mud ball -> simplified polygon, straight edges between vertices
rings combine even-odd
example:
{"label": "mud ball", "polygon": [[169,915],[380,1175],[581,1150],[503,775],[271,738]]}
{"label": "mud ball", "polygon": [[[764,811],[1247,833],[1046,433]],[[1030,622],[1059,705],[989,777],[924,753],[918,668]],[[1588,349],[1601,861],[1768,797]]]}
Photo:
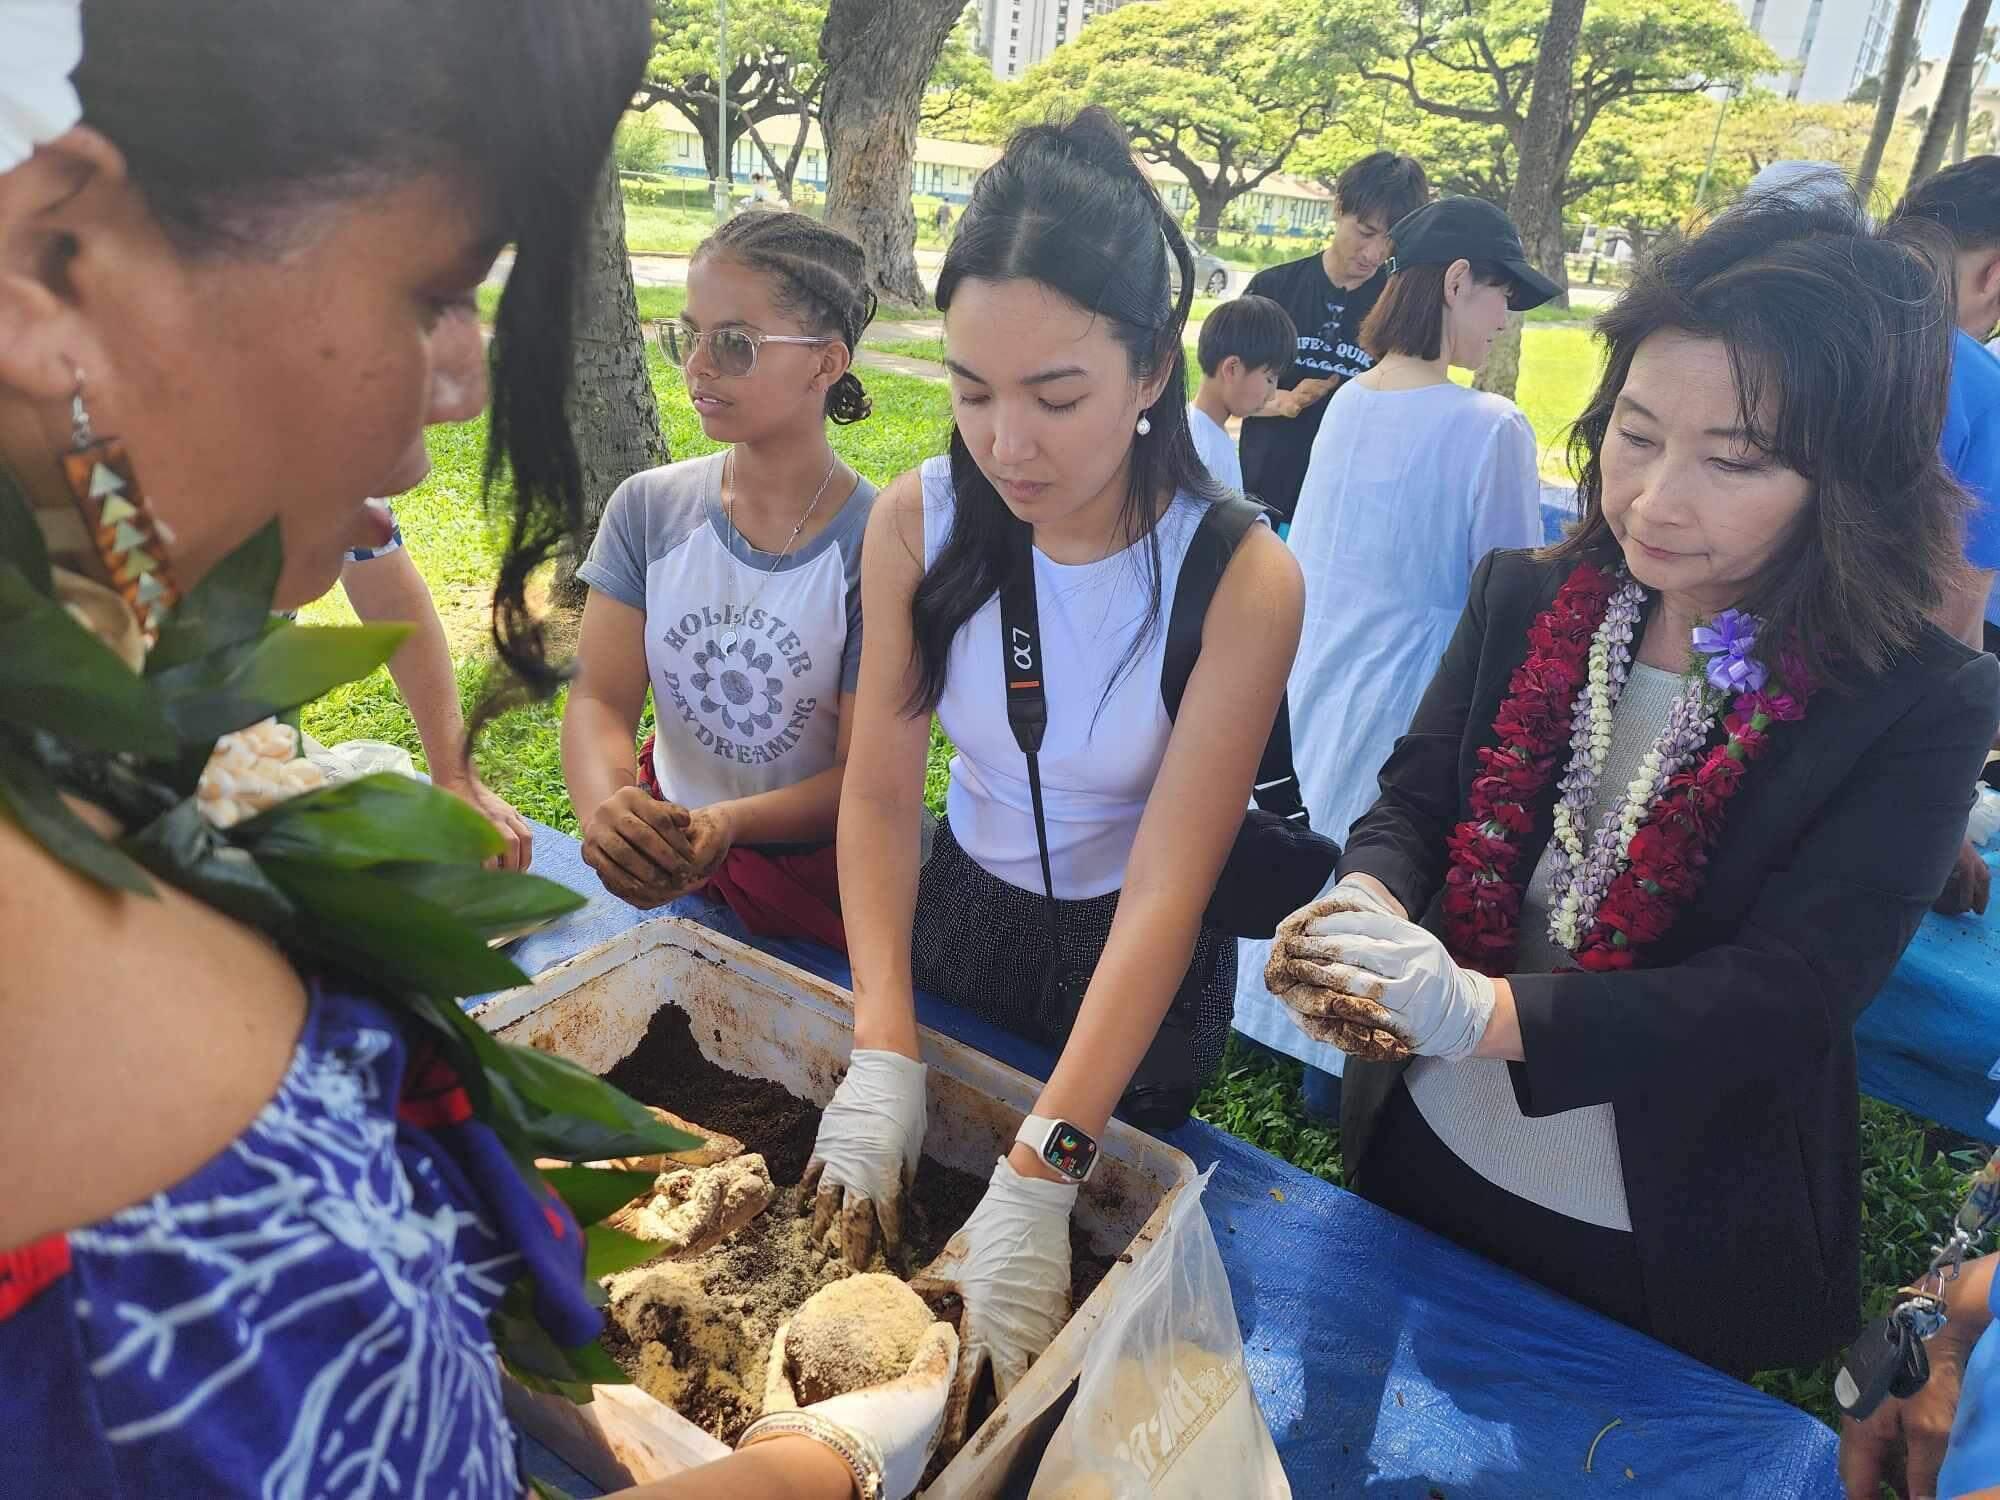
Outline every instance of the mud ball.
{"label": "mud ball", "polygon": [[893,1380],[907,1373],[921,1340],[935,1319],[922,1299],[900,1280],[889,1274],[865,1273],[834,1282],[809,1298],[792,1320],[786,1342],[786,1357],[793,1376],[793,1389],[802,1406]]}

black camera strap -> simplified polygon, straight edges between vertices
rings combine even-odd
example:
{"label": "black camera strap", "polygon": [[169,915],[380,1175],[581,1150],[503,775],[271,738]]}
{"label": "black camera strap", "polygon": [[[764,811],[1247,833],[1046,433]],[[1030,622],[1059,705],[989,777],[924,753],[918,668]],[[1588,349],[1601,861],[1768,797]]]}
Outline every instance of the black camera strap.
{"label": "black camera strap", "polygon": [[1056,931],[1056,908],[1038,757],[1047,727],[1048,715],[1034,575],[1032,529],[1025,525],[1016,525],[1020,546],[999,592],[1006,711],[1012,733],[1027,762],[1029,788],[1046,899],[1046,911],[1052,942]]}
{"label": "black camera strap", "polygon": [[[1034,579],[1032,529],[1017,525],[1018,550],[999,592],[1006,710],[1010,728],[1025,758],[1050,924],[1054,931],[1055,903],[1039,764],[1048,718],[1044,660]],[[1201,649],[1203,622],[1217,586],[1242,539],[1265,513],[1259,504],[1231,496],[1208,505],[1179,570],[1169,616],[1161,679],[1162,698],[1170,721],[1174,720]],[[1255,778],[1254,799],[1261,809],[1287,822],[1310,826],[1293,762],[1288,703],[1282,698]]]}

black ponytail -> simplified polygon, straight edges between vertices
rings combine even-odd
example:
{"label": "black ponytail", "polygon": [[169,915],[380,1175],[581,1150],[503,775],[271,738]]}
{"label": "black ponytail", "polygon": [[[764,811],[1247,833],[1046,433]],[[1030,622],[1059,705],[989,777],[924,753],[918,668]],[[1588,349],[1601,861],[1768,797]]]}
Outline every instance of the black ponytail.
{"label": "black ponytail", "polygon": [[[1161,496],[1184,492],[1208,502],[1223,494],[1200,462],[1189,423],[1182,338],[1194,296],[1194,258],[1182,232],[1135,160],[1122,129],[1108,112],[1092,106],[1066,122],[1024,128],[979,179],[943,265],[935,301],[945,311],[963,280],[1033,280],[1108,321],[1140,381],[1168,372],[1160,395],[1145,413],[1150,431],[1133,437],[1127,493],[1119,517],[1127,544],[1146,542],[1150,593],[1147,613],[1110,686],[1132,667],[1161,616],[1163,561],[1156,528]],[[949,539],[915,591],[912,616],[917,683],[909,707],[918,713],[933,710],[945,690],[950,647],[958,632],[997,592],[1018,551],[1021,528],[954,427],[949,446],[956,515]]]}
{"label": "black ponytail", "polygon": [[[817,333],[837,335],[852,353],[859,349],[862,334],[875,315],[878,301],[867,283],[864,251],[855,240],[815,219],[792,212],[749,211],[725,223],[700,244],[694,259],[722,254],[773,280],[776,305]],[[827,392],[825,415],[836,424],[851,424],[870,416],[873,404],[851,367]]]}

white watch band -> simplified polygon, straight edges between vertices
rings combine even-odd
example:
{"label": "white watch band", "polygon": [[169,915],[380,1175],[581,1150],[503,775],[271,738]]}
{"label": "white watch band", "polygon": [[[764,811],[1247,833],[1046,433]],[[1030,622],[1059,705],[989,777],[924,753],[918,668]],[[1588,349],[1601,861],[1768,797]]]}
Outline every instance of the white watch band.
{"label": "white watch band", "polygon": [[[1046,1153],[1051,1135],[1066,1123],[1058,1119],[1031,1114],[1025,1117],[1016,1137],[1016,1144],[1027,1144],[1039,1160],[1047,1161]],[[1094,1151],[1082,1177],[1074,1179],[1065,1176],[1064,1180],[1076,1182],[1080,1185],[1088,1181],[1095,1170],[1101,1155],[1101,1148]]]}

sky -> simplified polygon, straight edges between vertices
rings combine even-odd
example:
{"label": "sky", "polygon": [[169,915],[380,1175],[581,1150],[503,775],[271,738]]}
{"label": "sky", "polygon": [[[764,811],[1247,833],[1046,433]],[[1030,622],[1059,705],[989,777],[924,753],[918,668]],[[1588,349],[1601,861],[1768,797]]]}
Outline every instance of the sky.
{"label": "sky", "polygon": [[1923,30],[1920,49],[1923,58],[1942,58],[1949,54],[1955,30],[1963,8],[1964,0],[1932,0]]}

